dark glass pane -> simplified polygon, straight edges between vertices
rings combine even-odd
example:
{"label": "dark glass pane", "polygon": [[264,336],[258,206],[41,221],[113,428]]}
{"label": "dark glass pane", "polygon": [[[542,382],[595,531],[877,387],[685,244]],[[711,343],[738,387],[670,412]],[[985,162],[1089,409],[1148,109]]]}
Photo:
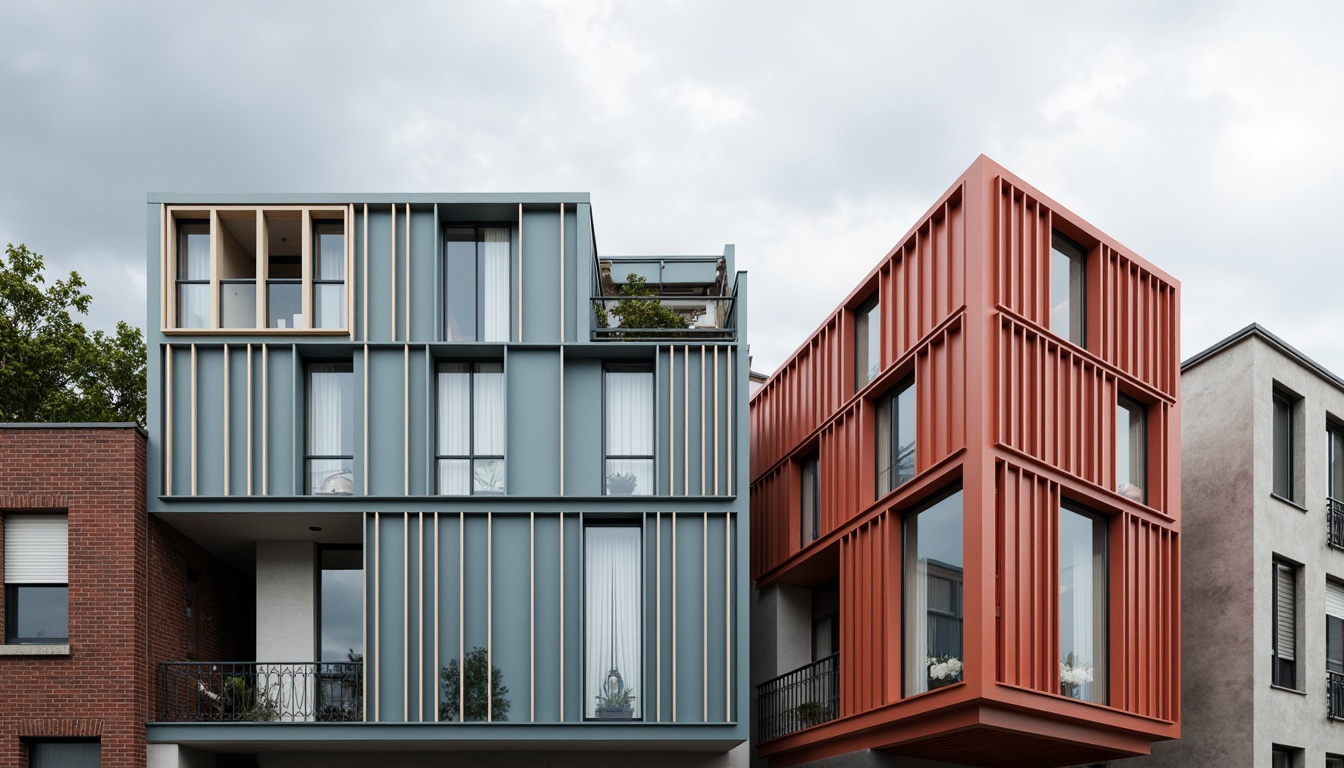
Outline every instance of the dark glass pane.
{"label": "dark glass pane", "polygon": [[1344,673],[1344,619],[1334,616],[1327,616],[1326,621],[1327,641],[1326,652],[1327,670],[1339,673]]}
{"label": "dark glass pane", "polygon": [[1120,494],[1140,503],[1146,503],[1146,483],[1147,445],[1146,412],[1141,404],[1122,395],[1118,400],[1116,412],[1116,443],[1115,450],[1116,472],[1116,488]]}
{"label": "dark glass pane", "polygon": [[1057,232],[1053,234],[1050,267],[1050,330],[1080,346],[1085,346],[1085,333],[1084,329],[1086,284],[1085,265],[1085,254],[1079,246]]}
{"label": "dark glass pane", "polygon": [[362,551],[358,549],[326,549],[321,552],[321,662],[341,662],[363,660],[363,631],[362,626],[363,604],[363,574]]}
{"label": "dark glass pane", "polygon": [[8,629],[8,638],[36,642],[65,642],[68,638],[68,588],[64,585],[12,585],[8,591],[8,598],[14,603],[8,608],[14,625]]}
{"label": "dark glass pane", "polygon": [[1273,434],[1274,444],[1274,468],[1273,489],[1274,493],[1287,499],[1293,498],[1292,412],[1292,404],[1286,397],[1276,394],[1274,400]]}
{"label": "dark glass pane", "polygon": [[445,338],[449,341],[473,341],[477,339],[477,258],[474,229],[454,230],[445,230]]}
{"label": "dark glass pane", "polygon": [[880,307],[875,296],[856,310],[854,317],[854,326],[855,390],[860,389],[875,378],[880,369]]}
{"label": "dark glass pane", "polygon": [[30,764],[31,768],[99,768],[101,752],[100,744],[96,742],[36,742],[29,745]]}
{"label": "dark glass pane", "polygon": [[1328,494],[1332,499],[1341,500],[1344,496],[1344,429],[1333,427],[1328,430]]}
{"label": "dark glass pane", "polygon": [[302,287],[300,282],[284,282],[272,280],[267,282],[267,308],[269,328],[296,328],[302,325]]}
{"label": "dark glass pane", "polygon": [[895,455],[896,485],[901,485],[914,477],[916,468],[916,411],[915,390],[912,379],[897,395],[895,435],[896,439],[894,451]]}
{"label": "dark glass pane", "polygon": [[819,519],[818,457],[814,454],[803,460],[800,468],[801,474],[801,512],[800,517],[802,542],[805,544],[816,539],[818,535]]}

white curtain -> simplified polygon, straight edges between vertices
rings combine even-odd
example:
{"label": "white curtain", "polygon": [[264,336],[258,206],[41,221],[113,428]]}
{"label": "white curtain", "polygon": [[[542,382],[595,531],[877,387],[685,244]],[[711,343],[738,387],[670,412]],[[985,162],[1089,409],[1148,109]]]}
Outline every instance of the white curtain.
{"label": "white curtain", "polygon": [[606,433],[607,473],[609,482],[612,475],[634,475],[636,479],[634,495],[651,495],[654,491],[653,458],[620,458],[627,457],[651,456],[654,452],[653,377],[650,371],[607,371],[605,378]]}
{"label": "white curtain", "polygon": [[1099,702],[1105,689],[1106,662],[1103,639],[1105,634],[1105,535],[1102,521],[1062,508],[1059,519],[1059,600],[1060,662],[1065,664],[1069,652],[1073,654],[1072,665],[1075,670],[1088,670],[1092,680],[1078,684],[1076,698]]}
{"label": "white curtain", "polygon": [[[310,400],[308,454],[318,456],[341,456],[350,454],[352,446],[352,419],[348,412],[353,400],[350,367],[338,364],[319,364],[310,367]],[[323,490],[323,484],[330,476],[350,467],[350,461],[341,459],[313,460],[310,475],[310,493],[335,492],[349,492],[343,483],[339,488],[329,487]]]}
{"label": "white curtain", "polygon": [[510,249],[510,231],[506,228],[484,228],[482,248],[482,288],[483,315],[482,341],[509,341],[509,323],[510,303],[509,299]]}
{"label": "white curtain", "polygon": [[604,684],[612,670],[617,670],[626,688],[634,693],[633,717],[640,718],[645,693],[642,686],[640,532],[637,527],[606,527],[592,526],[585,529],[585,576],[586,646],[585,650],[586,716],[595,716]]}
{"label": "white curtain", "polygon": [[[504,438],[504,388],[502,363],[478,363],[473,377],[474,397],[472,417],[474,421],[473,440],[473,457],[501,456],[505,453]],[[504,492],[504,470],[503,461],[489,458],[475,458],[473,472],[474,491],[500,493]]]}
{"label": "white curtain", "polygon": [[[191,231],[184,234],[186,256],[179,260],[179,280],[208,281],[211,276],[210,254],[211,246],[208,226],[196,231]],[[210,288],[208,284],[184,284],[179,286],[179,326],[186,328],[202,328],[209,327]]]}
{"label": "white curtain", "polygon": [[[315,286],[315,328],[340,328],[345,326],[345,284],[324,283]],[[323,233],[317,235],[319,244],[318,279],[326,281],[333,280],[345,281],[345,247],[343,234]]]}
{"label": "white curtain", "polygon": [[[438,379],[438,438],[437,453],[441,456],[456,456],[467,457],[470,453],[470,365],[465,363],[445,363],[440,367]],[[466,495],[470,493],[470,459],[440,459],[438,469],[438,488],[441,495]]]}
{"label": "white curtain", "polygon": [[911,695],[928,691],[928,612],[927,607],[928,585],[928,568],[927,555],[920,558],[919,545],[919,528],[920,516],[916,514],[908,519],[905,525],[905,567],[906,667],[906,694]]}

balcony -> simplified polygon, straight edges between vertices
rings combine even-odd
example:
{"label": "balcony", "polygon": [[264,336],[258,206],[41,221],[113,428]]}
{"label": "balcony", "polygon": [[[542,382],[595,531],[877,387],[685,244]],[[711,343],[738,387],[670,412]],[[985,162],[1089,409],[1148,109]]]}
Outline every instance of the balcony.
{"label": "balcony", "polygon": [[1328,543],[1332,547],[1344,550],[1344,501],[1327,497],[1327,513]]}
{"label": "balcony", "polygon": [[766,682],[757,687],[757,702],[758,740],[764,742],[838,718],[839,713],[839,679],[838,654],[834,654]]}
{"label": "balcony", "polygon": [[737,284],[728,285],[724,257],[662,257],[658,258],[613,258],[596,260],[591,320],[591,339],[595,341],[666,340],[735,340],[737,320],[736,313]]}
{"label": "balcony", "polygon": [[1328,715],[1330,719],[1344,721],[1344,673],[1332,671],[1327,671],[1327,691]]}
{"label": "balcony", "polygon": [[363,722],[363,664],[359,662],[324,663],[306,662],[291,663],[249,662],[164,662],[159,665],[160,702],[159,720],[163,722]]}

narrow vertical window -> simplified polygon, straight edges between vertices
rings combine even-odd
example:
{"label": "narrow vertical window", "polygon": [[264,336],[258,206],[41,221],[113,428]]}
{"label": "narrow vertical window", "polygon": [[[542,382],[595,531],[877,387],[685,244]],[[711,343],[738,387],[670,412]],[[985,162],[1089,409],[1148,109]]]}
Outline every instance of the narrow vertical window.
{"label": "narrow vertical window", "polygon": [[346,296],[345,292],[346,264],[346,248],[343,222],[320,220],[313,223],[312,243],[313,253],[313,328],[326,329],[339,329],[345,327]]}
{"label": "narrow vertical window", "polygon": [[206,220],[179,220],[177,224],[177,328],[211,328],[210,308],[211,254],[210,222]]}
{"label": "narrow vertical window", "polygon": [[819,482],[819,454],[814,452],[802,460],[800,467],[801,486],[800,490],[801,508],[800,512],[801,530],[801,542],[804,546],[819,537],[819,509],[820,505]]}
{"label": "narrow vertical window", "polygon": [[194,570],[188,570],[185,586],[185,616],[187,624],[186,641],[186,658],[191,661],[200,659],[201,631],[202,627],[199,584],[200,574]]}
{"label": "narrow vertical window", "polygon": [[586,717],[598,719],[640,719],[643,697],[641,690],[642,661],[641,604],[641,535],[638,526],[591,526],[585,528],[585,685]]}
{"label": "narrow vertical window", "polygon": [[254,329],[257,325],[257,287],[256,216],[254,211],[228,211],[220,213],[218,230],[220,266],[219,272],[220,328]]}
{"label": "narrow vertical window", "polygon": [[1289,563],[1275,560],[1273,564],[1273,630],[1272,645],[1273,655],[1272,684],[1292,689],[1297,689],[1297,670],[1296,666],[1297,646],[1297,568]]}
{"label": "narrow vertical window", "polygon": [[499,362],[445,363],[438,368],[438,493],[446,495],[497,494],[505,492],[504,417],[504,385],[503,364]]}
{"label": "narrow vertical window", "polygon": [[1328,714],[1333,719],[1344,720],[1344,584],[1327,579],[1326,588],[1326,659]]}
{"label": "narrow vertical window", "polygon": [[1093,514],[1061,507],[1059,514],[1058,547],[1058,599],[1060,691],[1063,695],[1086,701],[1105,703],[1107,699],[1107,587],[1107,533],[1105,520]]}
{"label": "narrow vertical window", "polygon": [[639,370],[607,369],[604,374],[605,447],[604,468],[606,494],[612,495],[652,495],[654,491],[654,460],[653,375],[651,371]]}
{"label": "narrow vertical window", "polygon": [[1294,473],[1295,469],[1293,419],[1294,403],[1288,396],[1276,390],[1273,397],[1273,493],[1285,499],[1292,500],[1294,496]]}
{"label": "narrow vertical window", "polygon": [[1147,430],[1146,409],[1138,402],[1121,394],[1118,399],[1116,413],[1116,443],[1115,450],[1117,491],[1123,496],[1140,503],[1146,503],[1147,473]]}
{"label": "narrow vertical window", "polygon": [[1085,309],[1086,293],[1086,254],[1082,247],[1056,230],[1053,234],[1050,267],[1050,330],[1078,346],[1086,347]]}
{"label": "narrow vertical window", "polygon": [[316,689],[318,698],[317,719],[324,721],[362,721],[361,709],[363,658],[362,602],[364,593],[363,551],[358,545],[322,547],[319,551],[319,665]]}
{"label": "narrow vertical window", "polygon": [[266,243],[266,301],[267,327],[277,329],[300,329],[306,327],[302,308],[303,286],[301,219],[289,211],[264,212]]}
{"label": "narrow vertical window", "polygon": [[306,458],[309,493],[327,495],[349,495],[353,493],[353,457],[354,435],[353,412],[354,386],[352,365],[347,362],[309,365],[309,411]]}
{"label": "narrow vertical window", "polygon": [[8,514],[3,517],[4,535],[5,642],[12,644],[37,644],[66,643],[68,638],[68,517],[63,514]]}
{"label": "narrow vertical window", "polygon": [[963,520],[962,491],[958,491],[907,517],[904,523],[904,583],[905,685],[906,695],[913,695],[963,680]]}
{"label": "narrow vertical window", "polygon": [[854,313],[855,333],[854,346],[855,369],[854,374],[856,391],[864,387],[877,376],[881,366],[880,351],[880,305],[876,295],[861,305]]}
{"label": "narrow vertical window", "polygon": [[876,472],[877,496],[881,496],[913,478],[916,470],[916,411],[914,377],[910,376],[879,400],[876,415]]}
{"label": "narrow vertical window", "polygon": [[505,227],[449,227],[444,230],[445,327],[444,336],[447,341],[508,341],[510,337],[510,230]]}

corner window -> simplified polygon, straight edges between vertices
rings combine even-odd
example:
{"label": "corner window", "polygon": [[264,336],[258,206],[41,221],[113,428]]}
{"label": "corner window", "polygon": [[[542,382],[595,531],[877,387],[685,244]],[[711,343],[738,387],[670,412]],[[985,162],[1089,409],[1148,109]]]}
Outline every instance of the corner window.
{"label": "corner window", "polygon": [[604,372],[604,465],[605,487],[607,495],[652,495],[654,491],[654,458],[653,375],[651,371],[611,368]]}
{"label": "corner window", "polygon": [[101,746],[99,742],[79,741],[34,741],[28,743],[28,758],[30,768],[98,768],[101,760]]}
{"label": "corner window", "polygon": [[504,383],[503,364],[499,362],[441,363],[438,374],[438,425],[437,462],[438,492],[445,495],[500,494],[505,493]]}
{"label": "corner window", "polygon": [[962,493],[959,489],[953,493],[906,517],[904,524],[904,581],[905,695],[914,695],[963,680],[963,520]]}
{"label": "corner window", "polygon": [[177,248],[176,271],[177,308],[176,325],[180,328],[207,328],[211,326],[210,317],[211,247],[210,224],[208,220],[189,219],[177,221]]}
{"label": "corner window", "polygon": [[1147,473],[1147,431],[1146,408],[1131,398],[1121,395],[1117,402],[1115,431],[1116,439],[1115,451],[1117,491],[1127,498],[1140,503],[1146,503]]}
{"label": "corner window", "polygon": [[1273,658],[1272,681],[1274,685],[1292,689],[1298,689],[1296,659],[1298,652],[1297,599],[1298,570],[1295,565],[1276,559],[1273,564],[1272,649]]}
{"label": "corner window", "polygon": [[882,396],[878,402],[876,417],[876,494],[880,497],[913,478],[916,470],[916,411],[914,377],[910,376],[903,381],[892,391]]}
{"label": "corner window", "polygon": [[68,642],[68,517],[64,514],[8,514],[4,518],[5,642],[13,644],[29,644],[64,643]]}
{"label": "corner window", "polygon": [[854,326],[855,330],[854,347],[855,370],[854,375],[856,391],[860,390],[876,377],[881,368],[880,341],[880,306],[877,295],[862,303],[854,313]]}
{"label": "corner window", "polygon": [[1052,243],[1050,267],[1050,331],[1081,347],[1086,347],[1086,331],[1085,327],[1086,309],[1086,253],[1082,247],[1056,230],[1052,235]]}
{"label": "corner window", "polygon": [[641,686],[642,665],[641,600],[641,531],[633,525],[615,526],[589,525],[585,530],[585,601],[585,716],[590,719],[609,720],[641,719],[643,697]]}
{"label": "corner window", "polygon": [[819,456],[817,452],[813,452],[803,459],[799,465],[801,485],[800,492],[800,500],[801,542],[804,547],[819,537],[819,510],[820,506],[819,485]]}
{"label": "corner window", "polygon": [[1090,702],[1105,703],[1107,699],[1107,595],[1108,585],[1106,521],[1098,515],[1061,507],[1059,514],[1058,547],[1058,598],[1060,691],[1063,695]]}
{"label": "corner window", "polygon": [[316,221],[313,225],[312,239],[313,255],[313,327],[321,329],[337,329],[345,327],[346,296],[345,292],[346,248],[343,221]]}
{"label": "corner window", "polygon": [[1295,474],[1296,467],[1294,417],[1296,402],[1289,395],[1276,389],[1273,396],[1273,493],[1287,500],[1293,500],[1296,491]]}
{"label": "corner window", "polygon": [[305,461],[307,472],[307,492],[316,495],[350,495],[354,493],[353,472],[354,421],[353,414],[354,385],[352,364],[346,363],[327,363],[309,365],[309,405],[307,443]]}
{"label": "corner window", "polygon": [[448,341],[480,341],[493,342],[508,341],[510,337],[510,230],[506,227],[448,227],[443,230],[444,250],[444,338]]}

